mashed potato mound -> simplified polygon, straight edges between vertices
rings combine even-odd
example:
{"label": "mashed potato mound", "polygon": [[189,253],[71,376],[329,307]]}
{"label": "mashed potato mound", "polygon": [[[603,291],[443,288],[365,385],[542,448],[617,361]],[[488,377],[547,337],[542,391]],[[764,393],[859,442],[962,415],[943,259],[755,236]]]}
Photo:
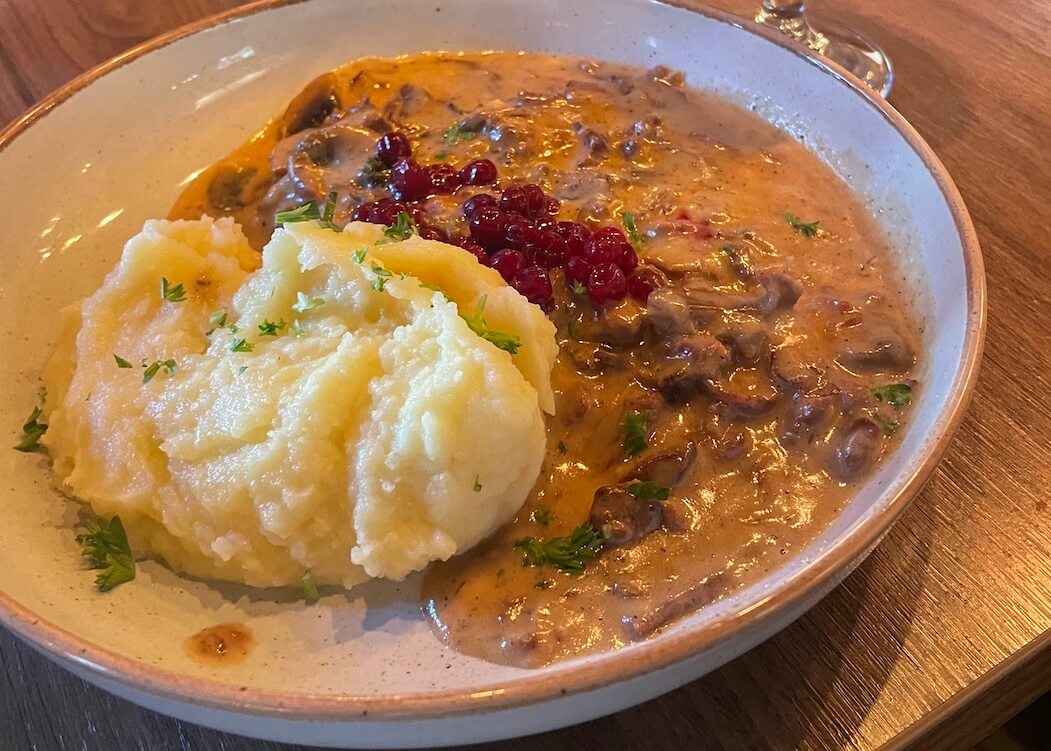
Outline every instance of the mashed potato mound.
{"label": "mashed potato mound", "polygon": [[[54,356],[45,375],[49,429],[44,438],[64,487],[103,516],[121,515],[136,553],[158,555],[180,572],[261,586],[296,585],[307,570],[320,582],[351,586],[370,577],[399,578],[475,545],[518,510],[536,481],[544,452],[543,410],[553,410],[550,370],[557,351],[553,327],[543,314],[463,249],[415,237],[392,242],[378,225],[351,223],[341,234],[308,222],[279,229],[259,260],[231,219],[150,222],[127,243],[120,263],[94,295],[67,310],[71,332]],[[519,336],[521,349],[513,356],[476,334],[465,321],[485,294],[484,320],[490,329]],[[161,300],[161,278],[185,289],[184,301]],[[146,384],[144,367],[159,361],[163,363]]]}

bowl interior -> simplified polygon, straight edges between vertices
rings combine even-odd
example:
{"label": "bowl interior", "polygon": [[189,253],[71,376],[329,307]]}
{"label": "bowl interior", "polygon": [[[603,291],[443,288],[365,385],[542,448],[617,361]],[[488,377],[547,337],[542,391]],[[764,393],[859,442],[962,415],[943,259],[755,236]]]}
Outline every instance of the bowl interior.
{"label": "bowl interior", "polygon": [[[356,57],[441,49],[526,49],[578,55],[645,66],[661,63],[684,70],[691,86],[720,92],[798,136],[850,183],[897,243],[925,325],[926,351],[923,394],[900,446],[820,539],[752,588],[683,620],[649,642],[580,663],[610,662],[615,675],[661,642],[711,627],[805,579],[809,566],[851,531],[876,522],[942,438],[946,413],[955,405],[976,325],[975,275],[946,193],[914,147],[877,106],[816,65],[735,25],[681,8],[643,0],[532,0],[465,0],[459,3],[318,0],[260,11],[171,43],[94,81],[0,148],[0,205],[19,208],[0,247],[1,381],[7,396],[0,404],[0,426],[10,445],[37,398],[39,374],[56,341],[59,308],[93,291],[146,217],[163,216],[184,184],[255,131],[314,75]],[[251,686],[290,695],[381,696],[510,684],[525,673],[447,652],[432,636],[414,599],[419,581],[371,585],[351,594],[331,592],[315,607],[306,607],[293,592],[264,592],[179,578],[157,563],[144,564],[136,581],[103,596],[96,593],[72,538],[77,507],[52,489],[44,458],[0,450],[0,518],[0,592],[32,613],[84,640],[89,663],[96,647],[191,680],[206,678],[231,687]],[[259,643],[250,660],[220,669],[200,666],[182,653],[182,641],[200,628],[224,621],[248,621]],[[571,661],[544,671],[567,674],[578,666]]]}

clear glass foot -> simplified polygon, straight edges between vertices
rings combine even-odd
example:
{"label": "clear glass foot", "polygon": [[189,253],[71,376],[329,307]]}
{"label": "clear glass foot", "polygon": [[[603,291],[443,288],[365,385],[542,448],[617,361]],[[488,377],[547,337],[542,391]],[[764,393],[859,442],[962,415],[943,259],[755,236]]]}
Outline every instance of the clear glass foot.
{"label": "clear glass foot", "polygon": [[801,0],[765,0],[756,16],[756,22],[773,27],[806,45],[818,53],[839,64],[885,98],[889,95],[893,82],[893,70],[890,60],[880,48],[863,37],[852,32],[829,29],[818,31],[811,26],[806,16],[804,4]]}

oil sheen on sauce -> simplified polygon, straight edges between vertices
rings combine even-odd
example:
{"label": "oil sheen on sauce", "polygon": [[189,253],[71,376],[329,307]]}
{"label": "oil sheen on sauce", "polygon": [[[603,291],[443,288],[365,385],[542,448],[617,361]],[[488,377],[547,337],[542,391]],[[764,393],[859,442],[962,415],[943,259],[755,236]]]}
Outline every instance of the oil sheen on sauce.
{"label": "oil sheen on sauce", "polygon": [[[628,302],[599,315],[558,284],[552,315],[562,348],[553,373],[558,413],[548,421],[548,454],[533,493],[516,518],[472,551],[430,569],[423,602],[438,635],[454,649],[495,662],[528,666],[621,646],[754,581],[813,539],[848,500],[854,486],[894,446],[896,426],[907,416],[907,401],[893,406],[877,389],[893,383],[918,391],[913,374],[922,336],[892,249],[849,187],[800,144],[737,106],[688,88],[673,70],[643,70],[570,58],[518,53],[427,53],[392,60],[362,59],[316,79],[264,131],[190,184],[171,216],[233,215],[260,248],[272,233],[274,213],[338,191],[337,222],[359,204],[384,194],[366,178],[375,138],[390,129],[409,134],[419,163],[491,158],[500,170],[500,185],[432,198],[425,205],[431,224],[458,236],[465,234],[460,206],[468,196],[515,182],[533,182],[563,201],[559,218],[595,226],[616,224],[622,211],[632,211],[646,238],[641,261],[665,278],[670,295],[665,311]],[[606,547],[581,575],[524,565],[519,539],[563,536],[588,519],[597,489],[623,482],[645,462],[665,457],[689,457],[689,470],[673,485],[660,528],[629,544]],[[628,411],[647,417],[647,449],[637,456],[625,456],[622,422]],[[683,394],[670,374],[685,361],[708,371]],[[789,277],[794,289],[787,304],[777,302],[778,280]],[[449,137],[455,123],[469,131],[466,138]]]}

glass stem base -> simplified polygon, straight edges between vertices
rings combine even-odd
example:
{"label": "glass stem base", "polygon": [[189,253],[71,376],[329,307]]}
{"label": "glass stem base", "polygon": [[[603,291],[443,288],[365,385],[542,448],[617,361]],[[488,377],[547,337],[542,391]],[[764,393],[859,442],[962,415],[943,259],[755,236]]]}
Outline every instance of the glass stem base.
{"label": "glass stem base", "polygon": [[851,32],[827,29],[820,31],[811,26],[805,13],[798,9],[780,12],[764,4],[755,17],[755,22],[775,28],[821,55],[837,63],[885,98],[889,95],[893,82],[893,70],[889,59],[881,49],[861,36]]}

